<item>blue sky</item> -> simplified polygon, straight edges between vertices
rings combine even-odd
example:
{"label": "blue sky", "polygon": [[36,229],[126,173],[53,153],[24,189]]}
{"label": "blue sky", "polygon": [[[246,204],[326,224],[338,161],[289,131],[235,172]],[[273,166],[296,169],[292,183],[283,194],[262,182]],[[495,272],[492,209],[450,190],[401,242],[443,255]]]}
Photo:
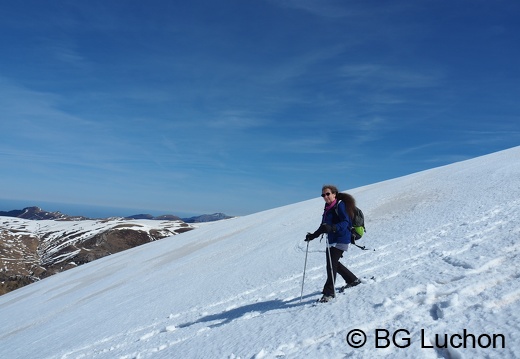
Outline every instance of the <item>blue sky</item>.
{"label": "blue sky", "polygon": [[224,212],[231,215],[244,215],[316,197],[327,182],[346,190],[520,145],[520,3],[516,1],[453,0],[411,1],[258,0],[250,1],[133,1],[45,1],[30,0],[5,2],[0,13],[0,157],[2,198],[35,204],[49,202],[128,208],[150,212],[179,214]]}

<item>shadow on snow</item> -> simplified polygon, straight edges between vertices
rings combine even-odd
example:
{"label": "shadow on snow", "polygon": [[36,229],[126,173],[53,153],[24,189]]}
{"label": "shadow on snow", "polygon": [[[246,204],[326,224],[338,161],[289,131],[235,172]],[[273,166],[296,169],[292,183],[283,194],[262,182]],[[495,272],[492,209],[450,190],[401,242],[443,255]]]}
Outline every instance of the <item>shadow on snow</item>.
{"label": "shadow on snow", "polygon": [[280,300],[280,299],[264,301],[246,305],[228,310],[218,313],[204,316],[196,320],[178,325],[177,328],[185,328],[196,324],[203,323],[218,322],[207,326],[210,328],[218,327],[226,324],[250,314],[255,317],[261,315],[267,314],[274,311],[281,310],[285,311],[293,308],[302,307],[310,303],[315,303],[314,299],[310,300],[307,298],[316,296],[319,292],[315,292],[304,296],[301,304],[299,297],[286,301]]}

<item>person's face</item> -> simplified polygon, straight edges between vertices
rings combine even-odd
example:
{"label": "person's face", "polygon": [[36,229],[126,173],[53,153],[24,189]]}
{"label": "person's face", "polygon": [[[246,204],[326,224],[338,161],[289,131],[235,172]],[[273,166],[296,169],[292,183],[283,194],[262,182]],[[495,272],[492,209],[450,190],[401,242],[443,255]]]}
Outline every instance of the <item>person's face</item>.
{"label": "person's face", "polygon": [[330,189],[326,188],[322,191],[322,196],[327,204],[331,204],[336,198],[336,194],[331,191]]}

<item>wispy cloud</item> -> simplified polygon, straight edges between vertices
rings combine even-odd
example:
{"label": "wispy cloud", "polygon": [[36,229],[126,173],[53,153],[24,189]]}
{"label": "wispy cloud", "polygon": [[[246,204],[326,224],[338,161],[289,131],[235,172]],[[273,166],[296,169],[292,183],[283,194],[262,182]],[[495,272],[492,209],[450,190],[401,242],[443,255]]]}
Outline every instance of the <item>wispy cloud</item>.
{"label": "wispy cloud", "polygon": [[306,154],[322,155],[326,154],[330,154],[336,152],[336,149],[330,145],[331,141],[328,136],[320,135],[315,135],[311,137],[303,137],[296,139],[293,138],[279,143],[271,150],[279,153]]}
{"label": "wispy cloud", "polygon": [[208,122],[208,127],[219,130],[236,130],[253,129],[265,126],[269,124],[269,121],[261,117],[263,114],[251,113],[250,111],[240,110],[227,110],[222,112]]}
{"label": "wispy cloud", "polygon": [[60,38],[47,38],[43,39],[40,45],[44,51],[49,53],[50,57],[55,59],[59,62],[70,65],[80,67],[86,67],[87,61],[80,51],[75,41],[70,38],[64,36],[60,36]]}
{"label": "wispy cloud", "polygon": [[[337,57],[342,55],[345,51],[346,44],[343,42],[339,44],[334,44],[324,45],[320,47],[313,47],[312,52],[304,48],[292,56],[283,59],[270,66],[264,66],[262,72],[256,75],[250,74],[254,79],[260,83],[264,83],[269,85],[282,84],[289,82],[295,79],[300,79],[303,77],[309,77],[312,72],[316,70],[317,66]],[[315,77],[319,74],[313,74],[312,77]],[[324,73],[322,68],[319,73]]]}
{"label": "wispy cloud", "polygon": [[343,17],[352,16],[357,13],[353,10],[345,9],[344,2],[331,0],[319,1],[321,0],[271,0],[279,5],[284,7],[298,9],[311,13],[315,15],[320,16],[331,18],[339,18]]}
{"label": "wispy cloud", "polygon": [[390,13],[393,15],[407,9],[412,6],[411,2],[401,1],[378,2],[339,0],[268,0],[281,7],[297,9],[320,17],[332,19],[348,18],[352,21],[365,22],[374,15],[388,17]]}
{"label": "wispy cloud", "polygon": [[419,145],[406,147],[400,149],[394,152],[393,151],[394,156],[401,157],[406,157],[410,155],[411,154],[428,149],[442,148],[446,146],[446,143],[444,143],[437,141],[433,141],[435,142],[424,143]]}
{"label": "wispy cloud", "polygon": [[35,123],[44,123],[50,126],[54,124],[71,123],[88,125],[93,123],[92,122],[68,113],[58,108],[63,101],[63,96],[50,92],[33,90],[8,79],[0,74],[0,90],[2,94],[0,98],[0,105],[3,110],[2,116],[7,120],[2,121],[2,125],[11,125],[18,126],[18,121],[32,121]]}
{"label": "wispy cloud", "polygon": [[29,162],[36,161],[43,164],[68,166],[72,165],[77,166],[96,167],[104,165],[102,159],[111,161],[112,156],[124,156],[125,150],[125,145],[116,140],[117,136],[106,130],[109,126],[61,109],[65,101],[62,95],[52,93],[33,90],[9,80],[4,77],[0,77],[0,107],[2,107],[2,120],[0,124],[0,151],[5,158],[9,157],[13,161],[21,160]]}
{"label": "wispy cloud", "polygon": [[358,85],[373,87],[378,87],[390,89],[403,88],[426,88],[438,86],[441,84],[442,75],[436,72],[430,71],[423,71],[406,69],[401,67],[395,66],[376,64],[360,64],[350,65],[343,66],[340,70],[340,75],[348,79],[350,83]]}

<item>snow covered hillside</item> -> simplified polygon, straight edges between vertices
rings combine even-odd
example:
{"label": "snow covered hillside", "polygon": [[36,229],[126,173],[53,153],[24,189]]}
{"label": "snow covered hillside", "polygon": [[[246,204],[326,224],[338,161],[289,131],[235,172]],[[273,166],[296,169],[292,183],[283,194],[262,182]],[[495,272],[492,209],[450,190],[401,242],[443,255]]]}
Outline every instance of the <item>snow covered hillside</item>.
{"label": "snow covered hillside", "polygon": [[[368,230],[362,242],[376,251],[349,250],[342,260],[356,275],[367,278],[363,284],[348,290],[329,303],[314,305],[325,280],[325,242],[310,242],[303,300],[299,303],[306,246],[304,235],[319,225],[324,200],[318,198],[240,218],[202,225],[195,230],[128,250],[53,276],[0,297],[0,358],[373,358],[382,357],[417,358],[520,358],[520,265],[520,146],[490,155],[351,190],[365,214]],[[315,185],[318,197],[322,183]]]}
{"label": "snow covered hillside", "polygon": [[[191,230],[194,227],[179,220],[154,221],[146,220],[135,220],[120,218],[111,218],[95,220],[31,220],[20,218],[0,216],[0,295],[41,279],[99,258],[163,238]],[[40,214],[45,213],[38,208]]]}

